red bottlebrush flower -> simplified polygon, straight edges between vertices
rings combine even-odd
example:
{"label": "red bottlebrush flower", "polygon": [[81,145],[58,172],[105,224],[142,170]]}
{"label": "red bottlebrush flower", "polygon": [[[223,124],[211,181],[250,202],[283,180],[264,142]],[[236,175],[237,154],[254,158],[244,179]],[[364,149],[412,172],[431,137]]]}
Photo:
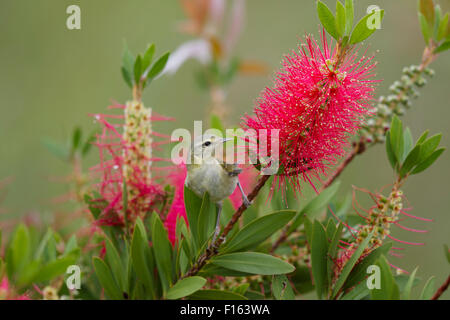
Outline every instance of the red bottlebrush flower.
{"label": "red bottlebrush flower", "polygon": [[172,244],[174,244],[176,240],[176,226],[178,218],[180,217],[184,218],[187,224],[187,219],[185,206],[184,201],[184,185],[186,177],[187,171],[185,163],[181,163],[177,168],[170,176],[171,183],[175,186],[175,191],[174,196],[169,212],[165,221],[165,226],[168,231],[168,237]]}
{"label": "red bottlebrush flower", "polygon": [[320,174],[326,174],[327,168],[336,163],[337,158],[343,155],[349,134],[354,134],[363,124],[363,116],[369,114],[368,110],[376,80],[372,80],[375,64],[372,57],[363,57],[358,59],[355,51],[349,50],[342,52],[337,46],[333,48],[327,42],[324,32],[322,38],[322,49],[310,35],[306,39],[306,44],[302,44],[297,52],[293,51],[291,55],[285,57],[281,71],[277,73],[273,88],[265,88],[254,109],[255,116],[246,116],[243,120],[243,127],[257,131],[261,129],[279,129],[279,155],[280,167],[278,174],[280,185],[288,178],[298,190],[300,177],[310,182],[310,175],[319,179]]}
{"label": "red bottlebrush flower", "polygon": [[[152,136],[162,136],[161,134],[157,134],[151,130],[151,121],[168,120],[168,118],[152,115],[151,110],[144,107],[142,103],[134,101],[124,106],[114,106],[110,108],[119,108],[124,110],[124,115],[112,115],[94,114],[95,119],[102,125],[102,132],[98,135],[95,145],[99,148],[100,158],[100,163],[91,169],[95,172],[99,172],[101,176],[97,189],[102,198],[97,200],[101,202],[106,201],[106,205],[96,224],[101,225],[124,225],[123,198],[124,182],[126,183],[127,197],[127,215],[128,221],[132,222],[138,217],[142,218],[147,213],[153,210],[164,193],[163,188],[155,180],[159,177],[152,177],[151,170],[158,170],[152,166],[153,162],[163,160],[152,156],[152,149],[157,147],[162,142],[153,142]],[[118,123],[113,123],[114,118]]]}

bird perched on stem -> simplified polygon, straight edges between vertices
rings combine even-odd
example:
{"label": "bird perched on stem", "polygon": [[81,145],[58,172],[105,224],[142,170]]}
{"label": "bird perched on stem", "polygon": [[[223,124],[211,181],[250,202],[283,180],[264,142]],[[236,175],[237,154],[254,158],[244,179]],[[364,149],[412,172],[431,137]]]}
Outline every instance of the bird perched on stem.
{"label": "bird perched on stem", "polygon": [[242,171],[236,164],[230,164],[224,163],[223,158],[220,158],[221,154],[217,150],[223,150],[223,144],[232,139],[226,139],[218,137],[214,135],[205,134],[194,142],[191,148],[189,157],[190,161],[187,165],[187,169],[186,186],[190,188],[196,194],[201,197],[208,191],[211,201],[217,203],[218,209],[215,232],[213,238],[214,243],[220,231],[220,216],[222,209],[222,201],[231,195],[237,186],[240,190],[243,198],[243,203],[248,207],[250,203],[246,196],[240,183],[238,176]]}

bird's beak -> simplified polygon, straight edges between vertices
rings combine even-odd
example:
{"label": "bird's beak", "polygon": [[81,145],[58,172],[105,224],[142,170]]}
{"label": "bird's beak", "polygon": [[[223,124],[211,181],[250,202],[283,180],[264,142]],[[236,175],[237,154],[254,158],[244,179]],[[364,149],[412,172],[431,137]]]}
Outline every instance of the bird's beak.
{"label": "bird's beak", "polygon": [[232,138],[225,138],[227,139],[222,139],[222,143],[227,143],[225,142],[230,141],[234,139]]}

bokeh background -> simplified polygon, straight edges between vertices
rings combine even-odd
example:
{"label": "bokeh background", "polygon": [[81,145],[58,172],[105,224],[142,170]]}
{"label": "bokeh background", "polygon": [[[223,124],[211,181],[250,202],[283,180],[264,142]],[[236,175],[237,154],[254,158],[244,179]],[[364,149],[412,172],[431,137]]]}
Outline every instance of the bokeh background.
{"label": "bokeh background", "polygon": [[[0,179],[12,177],[0,206],[8,211],[0,216],[1,220],[17,217],[30,212],[45,214],[52,211],[51,199],[64,192],[67,186],[50,181],[50,177],[67,175],[68,165],[55,157],[41,144],[44,136],[63,141],[69,138],[75,125],[80,125],[87,133],[96,127],[88,113],[104,112],[112,100],[123,102],[130,98],[130,91],[121,78],[120,69],[123,44],[125,39],[133,52],[142,52],[148,43],[155,42],[159,53],[174,49],[191,37],[177,32],[177,24],[186,18],[178,1],[144,0],[1,0],[0,8]],[[236,124],[245,112],[250,112],[255,99],[263,88],[271,83],[271,74],[279,67],[282,56],[296,46],[305,33],[318,34],[319,22],[315,12],[315,0],[247,0],[246,23],[234,53],[241,58],[263,61],[271,72],[264,76],[239,77],[229,86],[227,103],[230,107],[230,121]],[[450,268],[444,257],[443,244],[450,244],[450,154],[448,150],[429,170],[408,180],[404,190],[416,215],[434,218],[434,222],[426,224],[411,222],[409,226],[429,229],[429,234],[416,234],[396,231],[393,235],[409,241],[426,242],[426,246],[407,248],[403,259],[391,258],[394,263],[409,271],[420,264],[418,275],[423,279],[436,274],[438,284],[442,283]],[[377,91],[377,95],[386,94],[390,84],[400,77],[403,66],[420,63],[424,42],[419,29],[415,0],[356,0],[355,4],[358,18],[362,16],[369,5],[377,4],[385,10],[385,17],[381,29],[365,43],[369,46],[369,53],[376,52],[378,78],[383,80]],[[193,76],[200,67],[197,61],[189,61],[175,75],[162,77],[144,92],[144,102],[158,113],[175,117],[176,121],[157,124],[157,131],[169,134],[175,128],[193,128],[193,120],[204,120],[209,101],[209,95],[200,89]],[[413,107],[403,119],[416,137],[424,130],[443,133],[442,145],[450,146],[449,118],[450,114],[450,52],[441,55],[433,65],[436,75],[421,92]],[[379,145],[357,158],[342,175],[341,193],[346,194],[353,185],[375,191],[392,182],[392,173],[384,152],[384,146]],[[82,29],[71,31],[66,28],[66,7],[74,3],[81,7]],[[90,166],[96,162],[97,154],[93,151],[84,166]],[[450,0],[439,1],[444,10],[450,10]],[[330,7],[334,7],[334,1],[325,1]],[[450,291],[442,297],[450,299]]]}

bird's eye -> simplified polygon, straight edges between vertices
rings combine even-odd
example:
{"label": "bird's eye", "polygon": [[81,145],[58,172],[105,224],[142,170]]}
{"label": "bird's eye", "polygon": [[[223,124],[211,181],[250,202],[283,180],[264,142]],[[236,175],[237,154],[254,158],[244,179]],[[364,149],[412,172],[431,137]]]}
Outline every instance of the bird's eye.
{"label": "bird's eye", "polygon": [[211,142],[210,141],[206,141],[203,145],[206,147],[211,145]]}

